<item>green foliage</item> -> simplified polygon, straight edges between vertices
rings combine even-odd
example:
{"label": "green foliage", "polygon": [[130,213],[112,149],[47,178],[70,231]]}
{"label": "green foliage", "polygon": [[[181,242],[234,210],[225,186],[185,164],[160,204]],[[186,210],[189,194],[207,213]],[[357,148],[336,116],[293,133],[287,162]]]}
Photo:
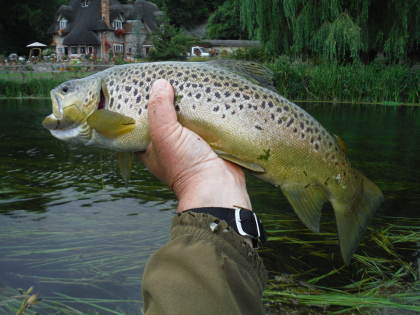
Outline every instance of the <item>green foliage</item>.
{"label": "green foliage", "polygon": [[26,44],[36,41],[45,42],[47,45],[51,40],[51,36],[46,32],[53,21],[53,18],[58,7],[63,4],[68,2],[64,0],[45,0],[41,1],[23,0],[17,1],[8,1],[4,6],[0,12],[0,53],[7,53],[16,52],[20,54],[27,54]]}
{"label": "green foliage", "polygon": [[286,58],[283,57],[276,60],[270,67],[274,71],[276,88],[281,95],[294,100],[344,101],[357,103],[364,102],[395,102],[420,103],[420,94],[418,88],[420,84],[420,72],[405,65],[389,65],[373,64],[369,65],[355,64],[351,65],[323,64],[319,65],[297,64],[290,63]]}
{"label": "green foliage", "polygon": [[240,28],[240,21],[239,0],[227,0],[209,17],[207,29],[208,38],[213,39],[247,39],[247,34]]}
{"label": "green foliage", "polygon": [[165,12],[169,19],[170,23],[178,27],[182,26],[188,29],[192,27],[201,23],[205,22],[208,17],[218,6],[224,2],[224,0],[215,0],[211,1],[201,0],[158,0],[162,5],[161,7]]}
{"label": "green foliage", "polygon": [[167,23],[162,25],[160,30],[153,35],[153,48],[150,52],[148,58],[153,61],[162,60],[181,60],[186,58],[186,55],[190,48],[194,43],[195,40],[191,37],[183,33],[175,27]]}
{"label": "green foliage", "polygon": [[418,13],[420,9],[420,0],[401,1],[397,0],[367,0],[355,1],[333,0],[268,0],[264,1],[254,0],[240,0],[241,23],[252,38],[260,39],[264,44],[266,50],[272,55],[289,54],[305,57],[319,57],[326,60],[343,62],[356,61],[362,56],[378,52],[384,52],[389,61],[396,61],[405,59],[408,55],[412,55],[419,51],[418,44],[420,40],[420,18]]}
{"label": "green foliage", "polygon": [[235,59],[244,60],[257,61],[262,63],[265,62],[272,60],[272,57],[268,55],[264,49],[260,48],[239,48],[229,55],[229,57]]}

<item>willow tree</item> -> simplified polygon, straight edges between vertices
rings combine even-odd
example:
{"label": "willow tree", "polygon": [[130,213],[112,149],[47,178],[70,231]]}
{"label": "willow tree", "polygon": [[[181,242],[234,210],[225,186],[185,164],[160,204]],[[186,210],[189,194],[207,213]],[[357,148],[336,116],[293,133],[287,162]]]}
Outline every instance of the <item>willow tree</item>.
{"label": "willow tree", "polygon": [[269,53],[276,54],[284,53],[305,56],[316,56],[332,60],[342,61],[347,59],[358,60],[362,53],[383,52],[390,60],[399,60],[405,58],[408,53],[419,50],[420,42],[420,0],[277,0],[240,0],[241,24],[251,37],[261,40]]}

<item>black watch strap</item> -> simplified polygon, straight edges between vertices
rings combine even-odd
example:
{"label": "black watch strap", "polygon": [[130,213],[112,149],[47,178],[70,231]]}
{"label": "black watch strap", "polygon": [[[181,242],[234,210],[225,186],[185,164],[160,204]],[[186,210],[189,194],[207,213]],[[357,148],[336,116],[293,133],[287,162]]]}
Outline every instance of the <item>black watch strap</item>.
{"label": "black watch strap", "polygon": [[204,207],[202,208],[196,208],[187,210],[188,212],[203,213],[209,214],[221,220],[223,220],[239,234],[251,238],[254,247],[258,247],[258,243],[266,241],[266,234],[263,226],[261,222],[253,211],[246,209],[238,207],[229,208],[217,207]]}

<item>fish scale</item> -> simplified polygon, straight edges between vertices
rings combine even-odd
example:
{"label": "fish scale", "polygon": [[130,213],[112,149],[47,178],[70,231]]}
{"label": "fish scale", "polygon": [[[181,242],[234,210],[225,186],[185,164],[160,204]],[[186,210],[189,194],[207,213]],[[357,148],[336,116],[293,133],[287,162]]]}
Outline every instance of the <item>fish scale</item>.
{"label": "fish scale", "polygon": [[[67,81],[52,91],[53,113],[44,120],[44,125],[58,139],[102,147],[121,152],[132,152],[145,150],[149,142],[147,108],[151,86],[155,80],[163,78],[170,82],[175,92],[175,108],[180,122],[206,140],[219,156],[250,170],[255,175],[281,188],[284,194],[303,223],[314,232],[319,230],[322,206],[327,200],[331,203],[335,212],[343,260],[348,263],[370,218],[381,203],[383,196],[378,187],[350,165],[342,146],[320,123],[300,107],[276,93],[270,82],[270,75],[261,65],[231,61],[211,62],[167,62],[131,64],[113,67],[83,79]],[[62,118],[56,116],[60,111],[64,113]]]}

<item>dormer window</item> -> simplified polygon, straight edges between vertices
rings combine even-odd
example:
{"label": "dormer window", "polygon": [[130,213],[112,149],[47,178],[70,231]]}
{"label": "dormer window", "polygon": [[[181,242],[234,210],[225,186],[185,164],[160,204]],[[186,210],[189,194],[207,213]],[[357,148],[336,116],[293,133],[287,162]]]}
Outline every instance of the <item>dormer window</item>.
{"label": "dormer window", "polygon": [[64,18],[63,18],[59,20],[59,28],[60,30],[64,30],[68,27],[67,26],[68,21]]}
{"label": "dormer window", "polygon": [[81,0],[81,7],[86,8],[84,7],[88,7],[89,3],[89,1],[87,0]]}
{"label": "dormer window", "polygon": [[112,26],[114,30],[122,29],[123,28],[123,24],[121,20],[117,19],[112,22]]}

